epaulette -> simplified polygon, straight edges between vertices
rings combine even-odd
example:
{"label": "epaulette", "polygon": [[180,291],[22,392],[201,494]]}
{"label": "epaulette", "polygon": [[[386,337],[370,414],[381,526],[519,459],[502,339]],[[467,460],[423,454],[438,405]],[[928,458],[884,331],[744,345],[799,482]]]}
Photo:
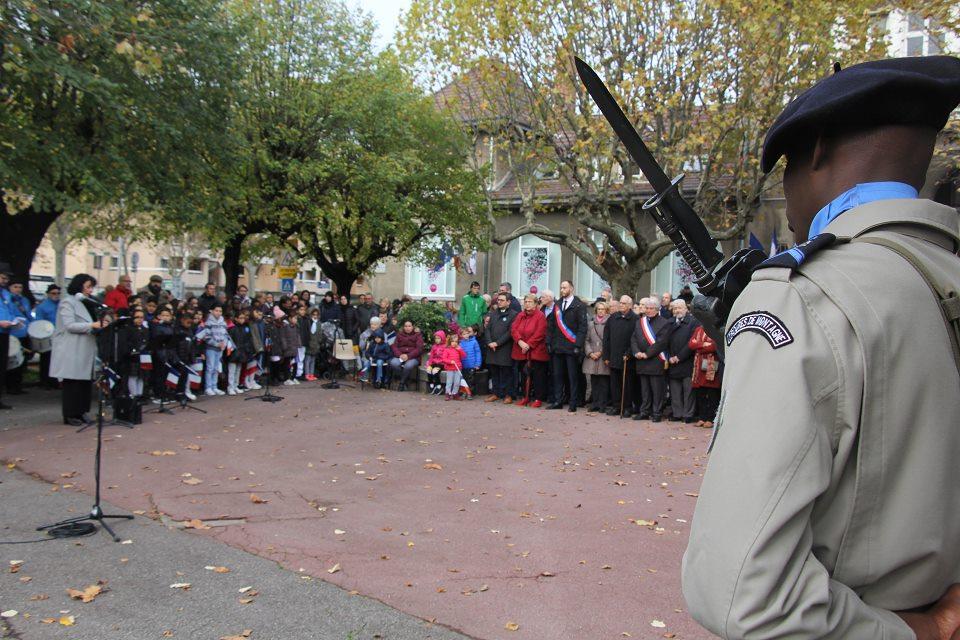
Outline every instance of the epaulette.
{"label": "epaulette", "polygon": [[766,268],[786,268],[792,271],[798,268],[815,253],[834,244],[837,240],[836,235],[829,233],[822,233],[806,241],[767,259],[755,267],[754,271]]}

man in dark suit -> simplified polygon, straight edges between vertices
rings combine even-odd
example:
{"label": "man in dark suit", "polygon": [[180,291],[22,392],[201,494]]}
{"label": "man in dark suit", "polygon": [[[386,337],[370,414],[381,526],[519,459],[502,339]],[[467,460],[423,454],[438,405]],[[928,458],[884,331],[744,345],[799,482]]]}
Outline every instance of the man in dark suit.
{"label": "man in dark suit", "polygon": [[633,299],[626,294],[619,298],[619,309],[611,314],[604,332],[602,358],[610,368],[611,406],[607,411],[608,416],[618,415],[621,409],[621,402],[624,406],[623,414],[627,417],[631,416],[635,373],[631,348],[631,341],[638,319],[637,315],[633,312]]}
{"label": "man in dark suit", "polygon": [[672,419],[691,423],[695,421],[694,415],[695,405],[692,389],[692,381],[694,353],[688,345],[692,333],[700,324],[688,311],[686,302],[680,298],[671,302],[671,310],[673,314],[673,330],[670,336],[668,352],[670,354],[667,375],[669,381]]}
{"label": "man in dark suit", "polygon": [[667,349],[674,326],[671,321],[659,316],[659,301],[655,298],[646,298],[640,302],[644,314],[636,324],[631,344],[632,350],[637,361],[636,367],[640,383],[640,407],[638,413],[632,417],[637,421],[649,418],[654,422],[660,422],[665,397],[666,383],[665,371],[668,361]]}
{"label": "man in dark suit", "polygon": [[574,288],[570,280],[563,280],[560,286],[560,297],[556,302],[555,309],[548,321],[548,344],[550,348],[553,368],[553,384],[556,401],[547,408],[552,409],[562,409],[561,392],[566,381],[569,393],[569,412],[575,412],[580,398],[580,364],[582,359],[587,327],[587,318],[586,305],[574,295]]}

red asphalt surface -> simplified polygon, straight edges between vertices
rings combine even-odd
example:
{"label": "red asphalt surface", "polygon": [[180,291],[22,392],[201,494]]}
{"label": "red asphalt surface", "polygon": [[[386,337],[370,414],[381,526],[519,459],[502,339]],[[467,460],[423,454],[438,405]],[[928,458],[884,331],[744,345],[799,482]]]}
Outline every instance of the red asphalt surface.
{"label": "red asphalt surface", "polygon": [[[711,638],[688,616],[680,587],[680,564],[705,463],[710,432],[687,425],[645,422],[516,407],[478,400],[453,402],[412,392],[326,390],[308,384],[279,390],[287,399],[275,405],[230,397],[206,399],[197,404],[211,413],[179,412],[174,416],[151,414],[134,431],[108,426],[104,455],[104,498],[115,505],[156,517],[160,512],[176,521],[242,519],[242,523],[195,531],[418,616],[482,639]],[[92,492],[95,429],[78,434],[62,424],[14,429],[0,434],[0,458],[65,489]]]}

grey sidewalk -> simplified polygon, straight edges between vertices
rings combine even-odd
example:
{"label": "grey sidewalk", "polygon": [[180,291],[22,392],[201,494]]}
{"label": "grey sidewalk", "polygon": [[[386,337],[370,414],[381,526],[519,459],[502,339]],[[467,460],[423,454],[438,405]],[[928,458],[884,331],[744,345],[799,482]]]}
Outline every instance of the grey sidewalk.
{"label": "grey sidewalk", "polygon": [[[281,569],[274,563],[201,536],[169,528],[144,516],[131,521],[111,521],[120,537],[131,543],[115,543],[102,531],[92,537],[28,544],[0,545],[0,610],[19,613],[0,622],[0,637],[33,640],[62,637],[80,640],[137,640],[168,637],[195,640],[217,639],[250,630],[250,640],[306,639],[339,640],[383,639],[396,640],[467,640],[464,636],[399,612],[376,601],[349,593],[322,581]],[[0,541],[23,540],[39,538],[35,526],[86,513],[92,504],[88,496],[67,491],[52,492],[51,485],[14,470],[3,469],[0,476]],[[65,590],[82,588],[106,580],[104,592],[89,603],[70,599]],[[74,627],[42,620],[75,615]],[[170,588],[176,583],[190,583],[190,589]],[[209,571],[206,567],[227,567],[228,572]],[[14,574],[11,561],[24,561]],[[106,504],[106,513],[123,513]],[[239,591],[252,586],[244,595]]]}

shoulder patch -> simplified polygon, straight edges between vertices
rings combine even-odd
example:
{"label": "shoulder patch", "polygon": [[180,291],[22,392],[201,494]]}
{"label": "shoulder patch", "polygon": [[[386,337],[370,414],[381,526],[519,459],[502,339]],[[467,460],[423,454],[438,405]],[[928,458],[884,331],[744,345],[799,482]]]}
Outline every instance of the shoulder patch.
{"label": "shoulder patch", "polygon": [[776,267],[781,268],[796,269],[814,254],[824,248],[830,246],[836,242],[836,235],[829,233],[822,233],[806,241],[767,259],[755,267],[754,270]]}
{"label": "shoulder patch", "polygon": [[753,332],[761,334],[768,342],[773,349],[781,348],[794,342],[794,338],[783,322],[773,314],[765,311],[755,311],[743,314],[734,321],[725,335],[725,344],[729,347],[737,336],[744,332]]}

